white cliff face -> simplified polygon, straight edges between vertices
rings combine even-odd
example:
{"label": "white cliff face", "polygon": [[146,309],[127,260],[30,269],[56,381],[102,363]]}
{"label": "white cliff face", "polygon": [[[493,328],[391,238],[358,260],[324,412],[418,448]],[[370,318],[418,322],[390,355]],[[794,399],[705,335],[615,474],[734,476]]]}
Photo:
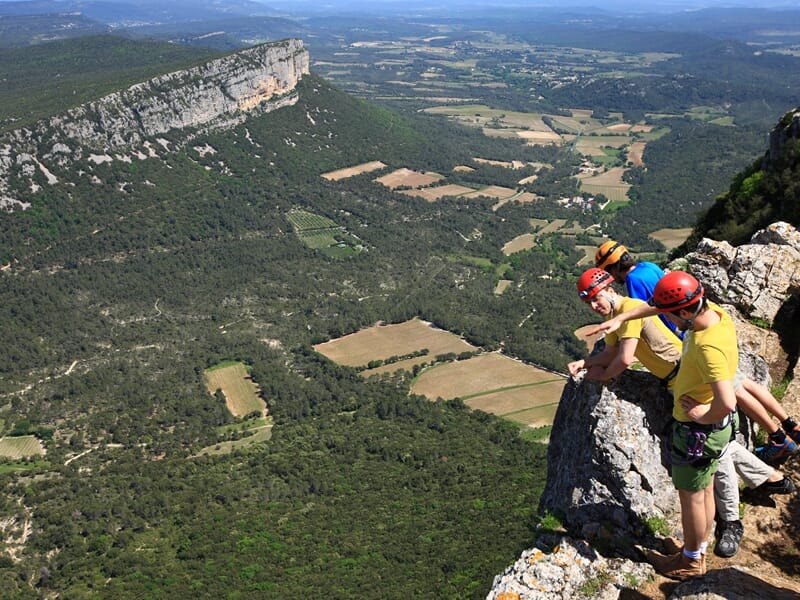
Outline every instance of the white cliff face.
{"label": "white cliff face", "polygon": [[[87,153],[102,154],[143,145],[147,140],[170,131],[225,128],[240,123],[251,111],[259,110],[267,112],[296,102],[296,85],[302,76],[309,73],[309,55],[301,40],[292,39],[281,42],[259,45],[190,69],[166,74],[138,84],[37,123],[33,127],[15,130],[0,138],[0,206],[10,210],[16,207],[25,208],[30,199],[11,194],[10,177],[25,177],[20,167],[31,161],[46,168],[56,166],[64,168]],[[13,185],[15,189],[31,188],[33,180],[23,185]]]}

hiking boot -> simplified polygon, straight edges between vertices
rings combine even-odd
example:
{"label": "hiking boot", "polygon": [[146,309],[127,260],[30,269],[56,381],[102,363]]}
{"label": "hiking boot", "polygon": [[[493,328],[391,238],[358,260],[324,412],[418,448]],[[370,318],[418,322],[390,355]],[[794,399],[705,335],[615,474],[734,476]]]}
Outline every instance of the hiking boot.
{"label": "hiking boot", "polygon": [[699,559],[692,559],[684,555],[682,551],[668,555],[662,555],[652,551],[646,553],[646,559],[654,567],[657,572],[666,577],[679,580],[684,580],[705,574],[706,571],[704,555]]}
{"label": "hiking boot", "polygon": [[662,544],[662,551],[665,555],[669,555],[681,552],[684,546],[683,542],[677,538],[673,537],[668,537],[661,540]]}
{"label": "hiking boot", "polygon": [[734,521],[726,521],[722,520],[717,523],[715,534],[717,541],[714,551],[716,555],[726,558],[732,557],[738,552],[740,543],[743,536],[743,525],[740,520]]}
{"label": "hiking boot", "polygon": [[770,439],[766,445],[756,448],[756,454],[760,460],[771,466],[776,467],[782,464],[791,456],[797,453],[800,449],[791,437],[787,436],[781,444]]}
{"label": "hiking boot", "polygon": [[770,495],[775,494],[789,494],[795,492],[795,486],[792,480],[784,475],[782,480],[774,482],[767,481],[758,486],[753,489],[753,492]]}

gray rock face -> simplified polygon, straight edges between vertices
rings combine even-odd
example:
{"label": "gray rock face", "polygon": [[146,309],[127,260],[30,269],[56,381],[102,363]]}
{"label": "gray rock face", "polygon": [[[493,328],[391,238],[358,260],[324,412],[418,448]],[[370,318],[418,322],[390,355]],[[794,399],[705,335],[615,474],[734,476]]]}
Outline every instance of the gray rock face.
{"label": "gray rock face", "polygon": [[62,169],[94,152],[105,156],[113,151],[136,148],[160,135],[177,130],[191,131],[229,127],[241,122],[250,111],[259,110],[267,112],[297,102],[295,87],[302,76],[309,73],[309,55],[301,40],[291,39],[280,42],[260,45],[190,69],[166,74],[36,123],[33,127],[14,130],[0,138],[0,207],[26,206],[26,198],[16,197],[10,193],[9,178],[15,176],[28,180],[31,189],[37,186],[31,177],[36,170],[49,174],[48,179],[56,178],[49,171]]}
{"label": "gray rock face", "polygon": [[570,381],[564,389],[554,423],[549,446],[547,483],[540,501],[540,510],[562,515],[569,530],[579,532],[590,540],[611,534],[640,539],[646,535],[645,522],[652,517],[673,520],[678,509],[678,498],[664,465],[659,434],[669,422],[671,411],[671,397],[650,373],[627,371],[608,387],[589,381]]}
{"label": "gray rock face", "polygon": [[621,588],[631,588],[653,576],[653,568],[649,565],[618,558],[606,559],[586,542],[566,537],[541,537],[536,547],[524,552],[516,563],[495,578],[487,600],[555,600],[570,598],[590,598],[608,600],[619,598]]}
{"label": "gray rock face", "polygon": [[756,233],[749,244],[734,248],[727,243],[706,239],[702,240],[695,251],[687,255],[687,268],[705,285],[709,296],[717,302],[733,304],[748,317],[756,318],[772,323],[789,295],[800,295],[800,232],[787,223],[776,223]]}

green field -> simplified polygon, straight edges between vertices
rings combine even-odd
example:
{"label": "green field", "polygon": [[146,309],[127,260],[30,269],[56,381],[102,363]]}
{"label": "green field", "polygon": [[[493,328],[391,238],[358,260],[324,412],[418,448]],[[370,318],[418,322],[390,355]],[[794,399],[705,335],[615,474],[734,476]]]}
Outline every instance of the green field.
{"label": "green field", "polygon": [[306,246],[312,249],[321,251],[325,254],[334,258],[342,258],[360,252],[362,248],[360,241],[342,227],[332,220],[324,216],[300,209],[288,211],[287,217],[297,236]]}
{"label": "green field", "polygon": [[45,451],[39,439],[32,435],[27,435],[23,436],[5,437],[0,438],[0,457],[15,459],[26,457],[44,455]]}

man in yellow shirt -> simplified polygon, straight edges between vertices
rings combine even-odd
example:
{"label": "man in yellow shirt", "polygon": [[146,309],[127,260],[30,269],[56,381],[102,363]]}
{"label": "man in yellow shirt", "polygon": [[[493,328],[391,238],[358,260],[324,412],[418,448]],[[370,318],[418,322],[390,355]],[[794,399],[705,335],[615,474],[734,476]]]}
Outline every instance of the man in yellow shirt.
{"label": "man in yellow shirt", "polygon": [[672,272],[664,276],[657,284],[649,305],[641,305],[628,312],[619,314],[599,326],[595,331],[613,333],[625,321],[663,314],[686,333],[683,345],[683,357],[673,383],[672,469],[672,478],[680,499],[684,546],[678,553],[665,556],[652,551],[647,558],[660,574],[677,579],[684,579],[705,573],[704,545],[711,532],[715,511],[712,482],[721,456],[731,438],[736,399],[733,380],[738,366],[738,351],[735,328],[731,319],[722,309],[705,298],[703,286],[692,276],[683,272]]}

